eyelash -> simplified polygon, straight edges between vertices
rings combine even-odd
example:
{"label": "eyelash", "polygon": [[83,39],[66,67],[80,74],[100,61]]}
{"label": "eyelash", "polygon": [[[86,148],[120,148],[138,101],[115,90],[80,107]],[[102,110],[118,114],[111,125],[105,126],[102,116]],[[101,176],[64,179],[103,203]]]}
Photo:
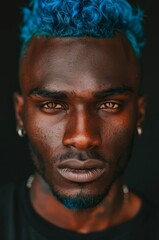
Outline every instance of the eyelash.
{"label": "eyelash", "polygon": [[101,103],[103,104],[98,105],[98,109],[101,110],[114,110],[114,111],[119,109],[121,107],[121,103],[110,101],[106,102]]}
{"label": "eyelash", "polygon": [[[109,111],[116,112],[114,111],[119,111],[122,106],[122,104],[118,102],[108,101],[106,102],[102,102],[104,103],[97,104],[97,110]],[[67,104],[61,103],[51,102],[47,102],[45,103],[40,106],[44,111],[49,111],[47,112],[54,111],[58,111],[67,110],[68,108],[69,107],[65,105]]]}
{"label": "eyelash", "polygon": [[[66,110],[67,109],[66,105],[65,105],[61,103],[51,102],[47,102],[45,103],[40,107],[46,110],[46,111],[49,110],[47,111],[52,110]],[[52,106],[49,106],[50,105]]]}

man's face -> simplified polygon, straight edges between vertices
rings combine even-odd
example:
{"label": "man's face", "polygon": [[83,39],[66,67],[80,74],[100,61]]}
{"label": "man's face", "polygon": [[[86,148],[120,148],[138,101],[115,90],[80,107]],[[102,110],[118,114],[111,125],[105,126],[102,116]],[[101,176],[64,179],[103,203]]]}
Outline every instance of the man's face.
{"label": "man's face", "polygon": [[[78,39],[47,39],[43,38],[39,39],[33,39],[26,54],[21,61],[20,75],[22,90],[22,95],[16,95],[15,100],[17,121],[19,126],[24,125],[28,138],[33,160],[38,171],[49,185],[57,198],[69,207],[73,204],[73,199],[85,202],[80,208],[90,207],[100,202],[107,193],[111,185],[121,173],[124,169],[130,156],[133,141],[137,126],[141,124],[143,117],[144,110],[142,98],[138,96],[139,82],[139,71],[137,61],[129,45],[125,39],[121,37],[115,37],[111,39],[80,38]],[[86,200],[89,199],[90,205]]]}

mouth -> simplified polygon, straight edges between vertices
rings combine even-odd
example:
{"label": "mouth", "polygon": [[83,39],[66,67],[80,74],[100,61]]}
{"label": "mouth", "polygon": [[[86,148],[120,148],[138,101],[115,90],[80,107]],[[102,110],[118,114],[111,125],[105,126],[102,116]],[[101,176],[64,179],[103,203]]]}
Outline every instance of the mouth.
{"label": "mouth", "polygon": [[101,161],[94,159],[90,159],[83,161],[75,159],[68,159],[59,165],[57,169],[60,175],[66,179],[73,182],[80,183],[86,183],[91,182],[101,177],[104,173],[108,167],[107,164]]}

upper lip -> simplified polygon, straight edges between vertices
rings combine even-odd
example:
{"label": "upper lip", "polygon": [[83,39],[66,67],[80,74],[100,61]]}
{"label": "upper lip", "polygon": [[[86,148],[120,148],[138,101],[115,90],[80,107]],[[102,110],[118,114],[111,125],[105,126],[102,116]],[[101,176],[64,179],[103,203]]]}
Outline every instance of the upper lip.
{"label": "upper lip", "polygon": [[58,168],[62,168],[61,169],[65,168],[81,170],[90,169],[101,169],[105,167],[105,163],[103,161],[96,159],[79,160],[77,159],[69,159],[65,160],[58,165]]}

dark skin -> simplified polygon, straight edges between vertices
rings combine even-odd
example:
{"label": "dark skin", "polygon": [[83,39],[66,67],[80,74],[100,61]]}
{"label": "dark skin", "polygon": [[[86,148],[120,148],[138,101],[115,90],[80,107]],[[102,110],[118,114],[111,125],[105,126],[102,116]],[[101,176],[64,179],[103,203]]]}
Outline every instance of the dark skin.
{"label": "dark skin", "polygon": [[[15,105],[17,122],[17,126],[24,126],[30,145],[32,158],[36,166],[37,170],[30,193],[31,202],[36,212],[48,221],[60,227],[83,233],[103,230],[111,226],[117,225],[130,219],[137,214],[142,204],[140,199],[131,192],[124,201],[121,174],[129,159],[133,142],[137,127],[141,125],[144,119],[145,107],[144,98],[139,95],[140,75],[139,64],[128,41],[119,33],[116,37],[109,39],[97,39],[88,37],[76,39],[47,39],[43,37],[39,39],[32,39],[26,54],[21,58],[20,73],[21,94],[15,93]],[[105,171],[101,176],[92,181],[84,181],[80,185],[78,181],[70,181],[58,173],[59,159],[59,154],[72,154],[80,162],[92,158],[103,163]],[[67,208],[55,198],[51,191],[50,186],[64,196],[74,197],[78,194],[83,197],[106,194],[101,203],[96,206],[76,211]]]}

